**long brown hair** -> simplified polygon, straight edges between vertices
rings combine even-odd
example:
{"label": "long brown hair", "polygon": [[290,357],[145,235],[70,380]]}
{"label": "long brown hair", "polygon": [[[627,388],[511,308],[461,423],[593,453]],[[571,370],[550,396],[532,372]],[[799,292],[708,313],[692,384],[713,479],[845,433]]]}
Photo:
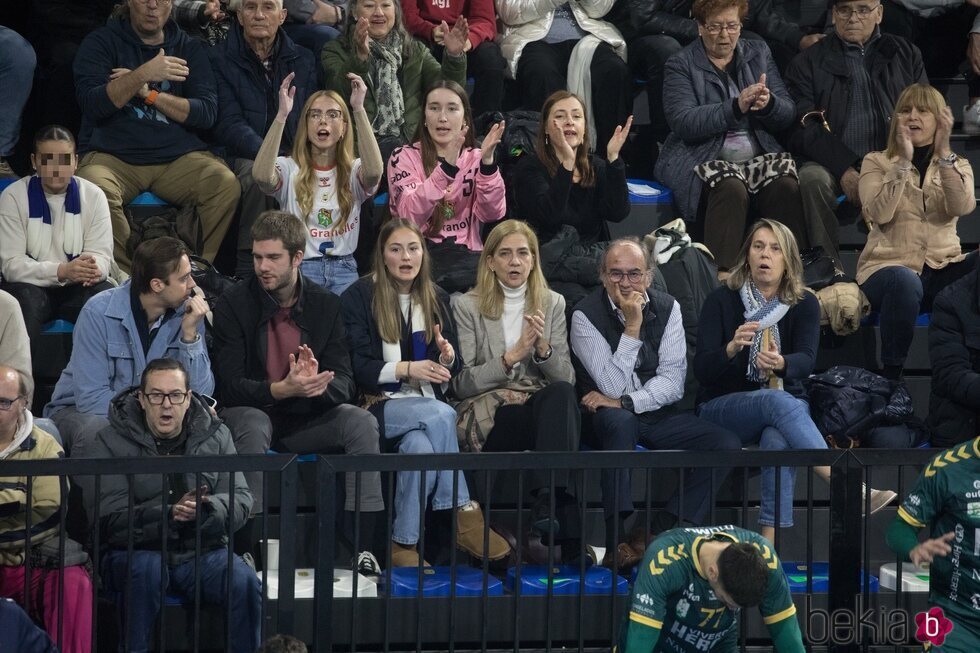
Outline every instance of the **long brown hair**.
{"label": "long brown hair", "polygon": [[793,306],[803,299],[805,292],[803,277],[803,266],[797,242],[791,230],[780,222],[768,219],[761,219],[753,224],[738,254],[731,273],[726,282],[729,289],[737,291],[751,278],[748,256],[755,234],[761,229],[768,229],[773,233],[784,257],[785,269],[777,291],[782,303]]}
{"label": "long brown hair", "polygon": [[314,202],[314,196],[318,189],[315,169],[313,165],[312,145],[308,137],[308,123],[307,114],[315,100],[325,97],[331,99],[337,103],[342,113],[345,129],[336,146],[335,164],[336,168],[336,192],[341,215],[331,228],[338,231],[342,230],[355,203],[350,185],[353,163],[355,158],[354,145],[353,124],[347,104],[339,94],[331,90],[321,90],[312,94],[307,100],[303,107],[292,149],[292,157],[299,167],[299,174],[294,182],[297,200],[304,219],[311,213]]}
{"label": "long brown hair", "polygon": [[413,282],[411,290],[411,301],[421,309],[425,318],[426,343],[431,343],[434,336],[433,325],[442,323],[444,319],[436,292],[436,287],[431,278],[431,266],[425,240],[417,225],[412,221],[399,218],[393,218],[383,224],[379,232],[373,257],[374,292],[372,302],[372,312],[382,340],[386,342],[399,342],[402,334],[402,320],[398,289],[384,262],[384,252],[390,238],[398,230],[407,229],[417,236],[421,245],[422,257],[418,274]]}
{"label": "long brown hair", "polygon": [[543,164],[548,172],[549,176],[554,177],[560,164],[552,146],[549,142],[547,127],[549,123],[551,111],[556,103],[573,97],[581,106],[585,125],[581,142],[576,151],[575,167],[580,173],[580,187],[592,187],[596,181],[594,171],[589,161],[589,155],[591,136],[589,131],[587,109],[579,96],[564,90],[554,92],[546,99],[541,111],[541,124],[536,139],[535,146],[538,158]]}
{"label": "long brown hair", "polygon": [[503,311],[504,293],[496,276],[490,268],[490,262],[504,239],[510,235],[517,234],[525,237],[533,259],[533,266],[528,278],[525,299],[525,312],[532,312],[544,308],[545,302],[549,289],[541,268],[539,242],[534,230],[524,221],[511,219],[498,223],[489,234],[480,258],[477,273],[477,282],[474,291],[478,297],[480,314],[490,319],[499,320]]}
{"label": "long brown hair", "polygon": [[[466,91],[457,82],[450,80],[440,80],[429,88],[424,97],[423,108],[423,115],[431,93],[439,89],[445,89],[453,93],[459,98],[463,111],[463,125],[468,128],[464,140],[464,150],[475,147],[474,127],[471,108]],[[417,126],[416,140],[419,144],[422,161],[426,177],[430,176],[438,162],[438,156],[437,147],[430,134],[424,119]],[[429,219],[425,234],[429,237],[439,234],[445,223],[446,218],[441,201],[435,208]]]}

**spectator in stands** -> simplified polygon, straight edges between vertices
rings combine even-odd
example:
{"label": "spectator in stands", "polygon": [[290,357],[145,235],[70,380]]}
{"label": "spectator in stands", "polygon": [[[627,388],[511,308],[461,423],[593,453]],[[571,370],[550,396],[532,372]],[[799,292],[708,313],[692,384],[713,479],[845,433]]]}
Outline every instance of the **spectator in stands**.
{"label": "spectator in stands", "polygon": [[632,124],[632,117],[616,128],[606,147],[606,159],[590,153],[592,134],[585,105],[579,97],[566,91],[557,91],[545,100],[535,148],[536,156],[521,157],[514,173],[516,213],[536,229],[541,239],[543,252],[541,264],[546,278],[558,292],[577,301],[598,284],[598,259],[610,236],[606,222],[620,222],[628,216],[630,209],[624,161],[619,156]]}
{"label": "spectator in stands", "polygon": [[18,371],[22,376],[26,385],[26,395],[30,404],[34,389],[31,358],[30,340],[26,328],[20,306],[16,299],[8,293],[0,290],[0,361]]}
{"label": "spectator in stands", "polygon": [[[252,229],[255,276],[224,292],[214,309],[214,339],[215,365],[220,399],[228,406],[250,406],[262,409],[270,418],[262,425],[271,439],[274,428],[276,450],[297,453],[379,453],[379,431],[376,419],[367,411],[349,404],[356,392],[339,297],[306,279],[299,271],[306,245],[306,229],[300,219],[286,212],[269,211],[259,216]],[[360,474],[360,506],[355,499],[355,473],[346,475],[346,510],[362,510],[360,543],[373,543],[374,514],[384,509],[379,472],[365,472]]]}
{"label": "spectator in stands", "polygon": [[[318,91],[311,95],[302,107],[301,118],[293,144],[291,157],[277,157],[285,123],[293,108],[296,89],[290,85],[295,76],[291,72],[279,85],[279,108],[259,151],[252,174],[261,190],[275,197],[286,212],[303,218],[308,229],[301,272],[309,280],[339,295],[358,278],[357,264],[354,258],[361,227],[361,204],[376,192],[384,166],[364,105],[367,88],[363,80],[351,73],[351,110],[335,91]],[[358,139],[363,158],[354,158],[354,136]]]}
{"label": "spectator in stands", "polygon": [[[699,37],[699,23],[692,16],[693,0],[682,0],[669,2],[642,0],[629,0],[629,13],[623,16],[629,24],[616,24],[620,31],[627,35],[628,59],[633,74],[646,82],[650,121],[656,141],[661,143],[666,140],[669,129],[664,113],[664,68],[668,58]],[[750,2],[743,20],[742,37],[747,38],[764,39],[772,50],[777,64],[782,68],[799,50],[805,50],[823,38],[823,34],[808,34],[796,24],[787,20],[770,0]]]}
{"label": "spectator in stands", "polygon": [[980,323],[980,267],[940,291],[934,302],[929,327],[929,351],[932,373],[930,392],[929,422],[932,447],[947,448],[970,439],[980,432],[980,331],[976,328]]}
{"label": "spectator in stands", "polygon": [[599,155],[608,156],[604,148],[630,114],[632,105],[631,75],[626,62],[626,45],[620,33],[610,22],[602,20],[614,5],[614,0],[571,0],[563,3],[557,0],[496,0],[497,10],[503,29],[500,39],[501,50],[508,64],[508,74],[517,81],[521,106],[537,112],[556,91],[566,90],[583,99],[583,107],[588,110],[589,133],[596,133],[596,148]]}
{"label": "spectator in stands", "polygon": [[82,157],[77,175],[97,184],[106,193],[112,219],[115,261],[127,272],[131,263],[125,247],[131,231],[122,207],[143,191],[150,190],[164,200],[177,205],[194,205],[203,231],[203,257],[212,262],[231,221],[241,191],[234,175],[222,161],[208,151],[196,131],[211,128],[217,115],[217,93],[214,78],[203,45],[184,34],[170,19],[171,1],[149,3],[142,0],[129,0],[119,6],[107,25],[92,32],[83,42],[74,63],[78,99],[83,111]]}
{"label": "spectator in stands", "polygon": [[786,84],[796,104],[797,119],[788,141],[791,151],[807,160],[799,170],[799,184],[809,245],[823,247],[825,253],[839,261],[837,199],[842,193],[851,207],[860,209],[858,182],[862,159],[869,152],[885,148],[890,117],[898,96],[910,83],[927,82],[921,56],[916,46],[900,37],[880,32],[878,28],[883,9],[875,0],[838,0],[832,7],[834,30],[827,38],[796,57],[786,72]]}
{"label": "spectator in stands", "polygon": [[[827,444],[810,417],[803,381],[813,372],[819,339],[819,305],[815,296],[805,290],[802,278],[802,263],[794,236],[784,224],[764,218],[752,226],[725,284],[710,294],[702,307],[694,365],[700,387],[697,415],[737,434],[743,446],[758,445],[763,449],[827,449]],[[776,480],[775,468],[763,468],[760,519],[762,535],[773,541],[777,516],[781,527],[792,527],[795,467],[780,467],[778,516],[775,503]],[[873,490],[871,494],[872,514],[897,496],[892,492]],[[813,469],[823,480],[830,481],[830,467],[820,466]]]}
{"label": "spectator in stands", "polygon": [[963,130],[970,135],[980,133],[980,14],[975,3],[968,0],[881,0],[878,16],[882,32],[899,36],[918,45],[921,51],[926,73],[932,78],[945,77],[959,77],[961,73],[965,75],[968,87],[968,104],[963,107]]}
{"label": "spectator in stands", "polygon": [[[231,650],[237,653],[251,653],[260,645],[261,617],[261,585],[255,573],[240,556],[233,556],[229,592],[229,536],[244,524],[254,501],[242,473],[204,473],[179,474],[103,475],[99,500],[100,540],[106,548],[101,560],[102,578],[109,591],[119,593],[120,639],[135,651],[147,651],[161,603],[161,588],[186,600],[194,600],[198,582],[203,602],[230,607]],[[237,452],[228,429],[193,389],[194,383],[185,366],[176,359],[162,358],[149,362],[142,373],[138,387],[122,391],[112,399],[108,426],[100,430],[90,451],[92,457],[118,460],[165,456],[200,456],[233,455]],[[201,556],[194,554],[200,545]]]}
{"label": "spectator in stands", "polygon": [[434,281],[448,292],[466,291],[473,286],[483,244],[481,234],[482,225],[503,219],[506,211],[506,193],[503,179],[494,160],[494,151],[504,132],[504,122],[493,125],[478,149],[475,145],[473,120],[465,90],[453,81],[444,80],[437,83],[426,95],[423,121],[415,143],[396,149],[388,164],[391,214],[412,221],[424,230]]}
{"label": "spectator in stands", "polygon": [[[396,441],[398,453],[458,453],[455,410],[446,402],[446,390],[463,367],[447,293],[432,282],[428,257],[421,232],[413,222],[395,218],[382,225],[374,255],[373,273],[358,280],[343,294],[342,303],[355,380],[364,394],[368,410],[376,417],[385,440]],[[459,477],[457,495],[453,495],[454,471],[444,470],[426,475],[426,497],[431,497],[433,510],[457,509],[457,545],[477,558],[484,557],[484,519],[478,504],[470,501],[466,480]],[[419,537],[419,472],[398,472],[392,542],[392,565],[418,567],[421,560],[416,548]],[[511,552],[505,540],[491,530],[486,557],[495,561]]]}
{"label": "spectator in stands", "polygon": [[[18,653],[59,653],[58,649],[47,634],[33,622],[26,612],[11,599],[7,598],[0,598],[0,650],[18,651]],[[305,650],[299,653],[306,653]]]}
{"label": "spectator in stands", "polygon": [[449,79],[463,86],[466,82],[465,44],[469,35],[467,19],[463,16],[449,29],[445,30],[441,63],[434,58],[424,43],[414,40],[404,27],[400,0],[351,0],[348,24],[342,37],[327,44],[322,51],[321,61],[326,88],[348,98],[352,91],[350,72],[366,81],[369,90],[364,106],[386,162],[395,147],[411,142],[423,117],[424,93],[440,79]]}
{"label": "spectator in stands", "polygon": [[287,11],[287,21],[282,27],[295,43],[307,49],[318,59],[325,44],[340,35],[347,13],[347,0],[338,1],[312,0],[283,0],[284,7]]}
{"label": "spectator in stands", "polygon": [[[217,143],[225,147],[225,154],[241,184],[242,194],[239,211],[236,276],[243,278],[252,273],[250,228],[258,214],[265,210],[279,208],[274,200],[266,196],[253,180],[252,167],[265,135],[274,121],[278,107],[273,105],[280,86],[289,74],[293,72],[296,91],[295,101],[302,107],[316,89],[316,62],[310,52],[294,43],[281,27],[287,15],[280,0],[244,0],[239,9],[239,23],[233,26],[226,41],[209,51],[218,89],[218,115],[213,132]],[[291,115],[286,118],[279,154],[287,154],[292,147],[298,128],[299,116]]]}
{"label": "spectator in stands", "polygon": [[[910,561],[917,571],[925,567],[929,579],[928,614],[935,616],[934,609],[953,628],[941,630],[944,636],[940,648],[944,651],[970,651],[980,639],[977,604],[980,591],[980,516],[977,512],[977,480],[980,476],[980,437],[936,454],[919,476],[911,491],[898,509],[896,517],[886,530],[886,541],[900,561]],[[927,534],[920,540],[919,532],[927,528]]]}
{"label": "spectator in stands", "polygon": [[446,2],[433,2],[426,0],[400,0],[406,29],[414,37],[425,43],[436,58],[442,59],[446,31],[462,17],[466,18],[469,30],[464,49],[467,56],[467,72],[474,80],[472,102],[474,114],[479,116],[486,112],[499,111],[503,106],[505,72],[507,64],[495,39],[497,35],[496,16],[492,0],[450,0]]}
{"label": "spectator in stands", "polygon": [[[674,406],[683,396],[687,363],[685,337],[679,305],[671,296],[651,288],[653,265],[649,252],[635,239],[614,240],[605,251],[600,274],[604,286],[591,293],[574,307],[570,337],[581,404],[591,414],[592,432],[584,431],[585,441],[595,449],[632,451],[638,443],[654,449],[740,450],[741,444],[735,434]],[[625,519],[634,511],[628,470],[603,470],[601,483],[606,524],[607,553],[604,563],[621,569],[635,566],[643,557],[648,533],[631,536],[628,542],[617,542],[616,535],[625,535]],[[711,467],[688,470],[683,488],[684,504],[680,505],[676,493],[653,521],[654,534],[674,526],[680,520],[701,524],[713,500],[712,491],[723,480],[724,470],[715,475]]]}
{"label": "spectator in stands", "polygon": [[12,155],[20,134],[21,114],[30,95],[36,63],[36,55],[30,44],[14,30],[0,26],[0,85],[4,90],[5,98],[0,119],[0,178],[16,178],[17,176],[6,159]]}
{"label": "spectator in stands", "polygon": [[722,273],[732,268],[749,219],[750,208],[761,215],[788,224],[799,242],[807,242],[795,164],[776,139],[775,134],[789,126],[796,110],[781,80],[767,45],[760,40],[739,38],[748,5],[747,0],[696,0],[692,8],[701,36],[669,59],[664,72],[664,101],[667,119],[672,131],[659,156],[655,170],[659,179],[673,190],[676,203],[685,220],[693,223],[692,236],[708,245]]}
{"label": "spectator in stands", "polygon": [[[574,372],[570,361],[565,318],[565,300],[549,289],[541,270],[538,239],[526,223],[507,219],[492,230],[480,258],[476,287],[456,300],[453,307],[458,328],[463,369],[453,381],[453,389],[462,402],[458,404],[460,445],[463,451],[577,451],[582,421],[574,388]],[[531,526],[561,544],[566,562],[579,553],[582,531],[577,504],[567,471],[555,471],[554,480],[556,515],[549,514],[552,499],[550,471],[530,472],[529,490],[534,499],[531,508]]]}
{"label": "spectator in stands", "polygon": [[[92,583],[83,564],[66,564],[59,559],[61,528],[61,501],[67,497],[67,486],[63,489],[58,476],[30,476],[0,477],[0,504],[6,509],[0,527],[0,596],[13,598],[26,608],[66,653],[88,653],[91,649],[92,609]],[[63,451],[53,437],[35,425],[28,407],[29,397],[24,377],[14,368],[0,363],[0,461],[50,460],[63,457]],[[27,545],[28,536],[31,548],[30,599],[25,596]],[[27,508],[29,500],[31,513],[29,535]],[[39,565],[40,560],[47,560],[54,568]]]}
{"label": "spectator in stands", "polygon": [[885,150],[869,153],[862,163],[859,191],[864,217],[874,224],[858,261],[856,278],[874,310],[880,313],[881,347],[880,357],[885,377],[895,380],[901,376],[919,311],[929,312],[936,294],[954,281],[972,272],[977,265],[977,251],[963,255],[956,229],[958,217],[970,214],[976,207],[973,170],[968,160],[959,158],[949,147],[954,118],[941,93],[930,86],[918,84],[906,88],[896,103]]}
{"label": "spectator in stands", "polygon": [[112,231],[107,201],[104,192],[92,182],[74,176],[77,162],[74,136],[62,126],[51,125],[41,129],[35,137],[31,160],[37,174],[19,180],[5,189],[0,197],[0,272],[3,278],[3,289],[13,295],[20,304],[36,360],[43,323],[53,319],[63,319],[74,323],[83,304],[93,295],[112,286],[107,280],[112,262]]}

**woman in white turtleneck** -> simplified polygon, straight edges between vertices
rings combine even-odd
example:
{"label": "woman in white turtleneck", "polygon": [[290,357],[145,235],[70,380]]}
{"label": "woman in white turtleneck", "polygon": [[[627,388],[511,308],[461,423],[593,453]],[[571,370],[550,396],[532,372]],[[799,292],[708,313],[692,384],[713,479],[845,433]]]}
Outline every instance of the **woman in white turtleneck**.
{"label": "woman in white turtleneck", "polygon": [[[455,328],[446,293],[432,282],[429,258],[420,229],[411,221],[393,218],[381,227],[373,260],[373,273],[354,282],[341,297],[355,380],[365,396],[365,407],[377,418],[383,440],[400,453],[457,453],[456,412],[446,403],[444,393],[453,375],[462,368],[457,352]],[[511,552],[505,540],[490,530],[489,546],[484,553],[484,520],[478,504],[470,501],[465,479],[460,476],[455,497],[453,493],[454,471],[444,470],[426,475],[427,490],[434,511],[457,508],[457,545],[474,556],[497,560]],[[398,472],[392,532],[392,565],[406,567],[428,566],[416,550],[420,531],[419,472]]]}
{"label": "woman in white turtleneck", "polygon": [[[523,221],[507,220],[497,225],[487,239],[478,265],[476,287],[453,302],[464,369],[452,381],[456,395],[463,400],[456,408],[460,415],[460,449],[466,451],[577,451],[580,435],[580,413],[574,388],[574,374],[568,345],[563,297],[549,289],[540,268],[539,244],[535,233]],[[534,499],[531,509],[531,525],[544,535],[553,534],[562,548],[562,558],[567,562],[579,557],[581,531],[577,502],[569,492],[568,472],[554,472],[555,514],[550,514],[552,484],[549,472],[530,472],[528,485]]]}

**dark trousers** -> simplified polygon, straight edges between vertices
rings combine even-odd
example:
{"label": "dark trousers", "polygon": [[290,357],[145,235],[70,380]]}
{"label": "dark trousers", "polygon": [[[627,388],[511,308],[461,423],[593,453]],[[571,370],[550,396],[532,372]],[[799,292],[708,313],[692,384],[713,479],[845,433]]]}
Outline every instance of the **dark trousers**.
{"label": "dark trousers", "polygon": [[[475,81],[470,99],[472,114],[474,119],[486,112],[501,111],[503,102],[505,73],[507,65],[498,44],[493,41],[484,41],[467,53],[467,75]],[[444,47],[429,42],[429,48],[436,60],[441,61]]]}
{"label": "dark trousers", "polygon": [[650,124],[658,142],[663,142],[670,130],[664,114],[663,93],[663,78],[664,66],[668,58],[684,46],[674,38],[667,35],[648,35],[633,39],[628,45],[628,58],[633,75],[645,81],[646,85]]}
{"label": "dark trousers", "polygon": [[[707,450],[741,450],[742,444],[738,436],[726,429],[699,418],[688,412],[679,412],[654,423],[641,418],[628,410],[616,408],[600,408],[592,418],[593,431],[587,443],[597,449],[606,450],[633,451],[638,443],[649,449]],[[727,476],[728,470],[700,467],[686,470],[683,489],[685,503],[680,507],[676,491],[667,503],[666,510],[681,519],[697,524],[703,523],[713,499],[713,491],[717,489]],[[601,475],[601,484],[604,514],[607,519],[628,515],[633,512],[630,469],[604,469]]]}
{"label": "dark trousers", "polygon": [[801,250],[810,247],[809,243],[798,182],[794,177],[782,176],[763,187],[755,195],[751,195],[743,182],[736,178],[728,178],[718,183],[714,188],[704,185],[699,205],[697,222],[691,229],[693,238],[703,243],[711,250],[720,270],[728,270],[733,266],[745,235],[750,209],[760,218],[768,218],[785,224],[794,234]]}
{"label": "dark trousers", "polygon": [[113,287],[109,282],[101,282],[93,286],[87,287],[77,284],[64,286],[42,287],[26,283],[14,282],[4,282],[0,287],[16,298],[21,307],[31,345],[32,360],[38,360],[38,352],[37,348],[40,344],[40,336],[43,325],[50,320],[61,319],[72,323],[76,322],[81,309],[88,299],[99,292]]}
{"label": "dark trousers", "polygon": [[[882,32],[898,35],[917,45],[921,52],[924,66],[930,79],[936,77],[953,77],[958,75],[965,60],[970,31],[978,9],[969,3],[964,3],[959,7],[938,16],[927,18],[919,17],[894,0],[883,0],[883,16],[880,28]],[[966,72],[970,98],[980,97],[980,78],[967,63]]]}
{"label": "dark trousers", "polygon": [[[592,110],[597,132],[591,136],[592,144],[599,156],[605,156],[606,146],[617,125],[623,124],[632,110],[632,77],[627,65],[608,44],[602,43],[596,48],[590,65],[593,102],[593,106],[587,110]],[[521,95],[521,107],[539,112],[546,100],[553,92],[567,89],[567,73],[569,58],[577,41],[567,41],[556,43],[538,41],[526,44],[519,59],[516,78]]]}
{"label": "dark trousers", "polygon": [[914,335],[915,322],[919,312],[930,312],[934,298],[945,287],[974,270],[978,260],[978,253],[974,250],[962,261],[937,270],[926,266],[921,275],[903,266],[898,265],[885,267],[872,274],[861,286],[873,309],[880,313],[881,355],[881,363],[886,366],[903,366]]}
{"label": "dark trousers", "polygon": [[[574,387],[569,382],[555,382],[536,392],[522,405],[504,405],[497,409],[494,418],[494,425],[483,448],[486,452],[531,451],[578,451],[581,428],[581,415]],[[529,490],[534,491],[549,488],[552,471],[531,472]],[[569,484],[568,470],[554,470],[554,485],[557,491],[567,488]]]}

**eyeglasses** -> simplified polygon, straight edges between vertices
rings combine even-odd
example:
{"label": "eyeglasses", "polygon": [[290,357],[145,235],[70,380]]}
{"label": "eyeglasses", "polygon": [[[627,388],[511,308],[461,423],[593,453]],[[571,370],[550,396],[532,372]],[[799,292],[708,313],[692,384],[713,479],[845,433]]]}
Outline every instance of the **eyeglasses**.
{"label": "eyeglasses", "polygon": [[640,270],[633,270],[626,272],[618,270],[612,270],[606,273],[608,277],[613,283],[620,283],[625,276],[631,283],[637,283],[643,279],[645,272]]}
{"label": "eyeglasses", "polygon": [[839,4],[834,6],[834,13],[840,18],[844,20],[849,20],[852,16],[857,15],[859,19],[864,20],[868,18],[881,4],[880,3],[873,6],[859,6],[855,8],[846,7]]}
{"label": "eyeglasses", "polygon": [[164,403],[164,399],[168,399],[171,405],[180,405],[184,403],[189,393],[187,392],[176,392],[166,393],[153,392],[149,393],[144,393],[143,395],[151,405],[161,405]]}
{"label": "eyeglasses", "polygon": [[9,411],[16,402],[24,397],[22,394],[12,399],[0,398],[0,411]]}
{"label": "eyeglasses", "polygon": [[307,119],[317,122],[325,120],[329,122],[335,122],[343,119],[343,113],[338,110],[329,110],[325,111],[317,110],[311,110],[307,112]]}
{"label": "eyeglasses", "polygon": [[722,24],[718,23],[706,24],[704,25],[705,31],[709,34],[714,36],[719,34],[723,29],[730,34],[737,34],[742,28],[742,24],[737,22],[731,22],[733,23]]}

